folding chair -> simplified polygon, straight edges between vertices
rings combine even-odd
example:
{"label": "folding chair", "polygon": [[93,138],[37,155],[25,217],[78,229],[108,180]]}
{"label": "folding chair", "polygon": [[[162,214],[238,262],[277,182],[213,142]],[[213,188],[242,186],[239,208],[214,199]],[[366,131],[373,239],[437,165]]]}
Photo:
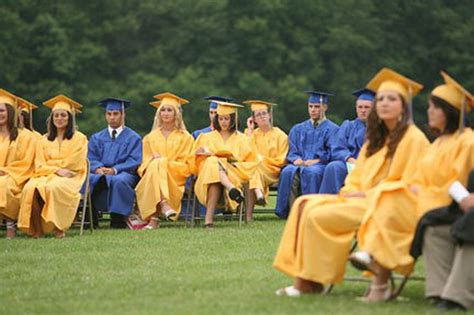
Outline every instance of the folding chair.
{"label": "folding chair", "polygon": [[[405,276],[399,276],[391,274],[390,277],[390,284],[392,288],[392,293],[389,300],[394,300],[398,298],[409,279],[418,280],[424,280],[424,277],[414,276],[409,275]],[[365,282],[370,282],[370,280],[365,277],[348,277],[344,277],[344,281]],[[330,284],[324,289],[324,294],[330,294],[335,284]],[[357,247],[357,241],[355,237],[351,248],[349,254],[355,251]],[[396,284],[396,280],[400,280],[398,287]]]}
{"label": "folding chair", "polygon": [[[185,192],[187,200],[186,203],[186,210],[185,214],[186,222],[186,227],[188,224],[189,213],[191,219],[189,223],[191,227],[195,227],[196,221],[202,220],[199,203],[195,194],[194,190],[195,178],[192,176],[189,189]],[[247,222],[245,217],[247,198],[246,192],[247,190],[245,184],[242,190],[244,193],[244,197],[245,201],[240,204],[237,209],[236,213],[239,219],[239,227],[241,226],[243,221]],[[232,215],[230,218],[232,219]]]}
{"label": "folding chair", "polygon": [[[81,200],[82,204],[80,204],[78,211],[77,217],[81,218],[80,222],[75,222],[76,224],[80,224],[80,236],[82,236],[85,224],[88,223],[90,231],[93,232],[93,216],[91,195],[90,186],[90,163],[87,158],[87,163],[85,184],[85,188],[83,193],[81,193]],[[86,215],[86,208],[88,211],[89,219],[87,223],[85,219]]]}

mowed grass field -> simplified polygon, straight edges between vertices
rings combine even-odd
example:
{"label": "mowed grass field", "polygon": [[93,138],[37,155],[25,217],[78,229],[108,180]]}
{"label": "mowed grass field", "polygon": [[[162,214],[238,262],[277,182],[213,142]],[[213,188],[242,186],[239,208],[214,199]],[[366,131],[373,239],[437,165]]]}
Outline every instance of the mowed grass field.
{"label": "mowed grass field", "polygon": [[[59,240],[51,237],[35,240],[21,235],[13,240],[4,240],[4,231],[0,231],[0,314],[349,314],[429,314],[435,310],[423,299],[424,283],[419,281],[410,281],[402,294],[403,300],[384,304],[370,305],[355,300],[365,291],[368,283],[347,281],[335,287],[329,296],[306,296],[299,298],[278,297],[273,294],[276,289],[290,284],[292,280],[272,268],[272,262],[285,222],[271,215],[258,214],[254,222],[239,228],[237,221],[216,223],[216,229],[209,231],[200,227],[185,228],[183,223],[168,223],[153,231],[110,230],[106,226],[91,233],[87,230],[81,238],[77,229],[70,230],[65,239]],[[359,272],[348,266],[347,275],[358,276]],[[422,265],[418,264],[416,274],[423,275]]]}

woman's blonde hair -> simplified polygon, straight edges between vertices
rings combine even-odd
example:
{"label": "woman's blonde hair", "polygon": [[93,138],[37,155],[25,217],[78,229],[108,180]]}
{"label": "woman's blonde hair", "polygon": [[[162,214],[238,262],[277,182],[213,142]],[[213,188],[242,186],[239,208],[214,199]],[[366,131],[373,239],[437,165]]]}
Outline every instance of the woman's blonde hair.
{"label": "woman's blonde hair", "polygon": [[160,116],[160,111],[162,107],[167,106],[172,108],[175,114],[175,119],[174,123],[176,129],[185,131],[186,129],[187,131],[182,115],[182,107],[180,106],[178,110],[175,106],[164,104],[165,105],[161,104],[158,108],[155,114],[152,130],[154,130],[157,128],[161,128],[161,127],[163,123]]}

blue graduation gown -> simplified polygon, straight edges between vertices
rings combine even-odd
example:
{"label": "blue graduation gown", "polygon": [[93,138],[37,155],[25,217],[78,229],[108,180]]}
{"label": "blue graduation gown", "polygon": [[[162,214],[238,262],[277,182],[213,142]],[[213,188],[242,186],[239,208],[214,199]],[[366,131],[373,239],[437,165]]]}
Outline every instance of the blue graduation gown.
{"label": "blue graduation gown", "polygon": [[[134,131],[129,128],[125,127],[116,139],[112,140],[107,128],[97,133],[93,134],[89,142],[88,149],[88,158],[91,165],[90,184],[91,192],[94,192],[92,202],[94,206],[94,208],[127,216],[132,212],[135,198],[135,187],[139,178],[136,172],[138,167],[142,161],[142,146],[141,137]],[[116,169],[117,174],[112,176],[98,175],[94,172],[100,167],[107,167]],[[104,189],[101,191],[93,191],[101,179],[105,185],[99,185],[97,189]]]}
{"label": "blue graduation gown", "polygon": [[[290,205],[288,204],[292,183],[297,172],[300,172],[300,186],[302,194],[318,193],[325,166],[330,160],[331,156],[330,144],[334,139],[339,127],[331,121],[326,119],[318,127],[314,127],[310,119],[296,125],[290,130],[289,139],[289,151],[287,157],[288,165],[283,168],[280,174],[277,201],[275,212],[280,218],[287,218]],[[294,166],[293,162],[298,159],[307,160],[316,159],[320,159],[320,162],[311,166]]]}
{"label": "blue graduation gown", "polygon": [[196,140],[198,136],[202,133],[208,133],[212,131],[211,127],[205,127],[207,128],[200,129],[193,132],[192,133],[193,138]]}
{"label": "blue graduation gown", "polygon": [[351,157],[357,159],[358,156],[365,139],[366,125],[359,118],[351,121],[346,120],[341,126],[338,132],[336,141],[334,143],[331,147],[331,162],[326,166],[319,193],[326,194],[337,194],[344,183],[347,173],[346,160]]}

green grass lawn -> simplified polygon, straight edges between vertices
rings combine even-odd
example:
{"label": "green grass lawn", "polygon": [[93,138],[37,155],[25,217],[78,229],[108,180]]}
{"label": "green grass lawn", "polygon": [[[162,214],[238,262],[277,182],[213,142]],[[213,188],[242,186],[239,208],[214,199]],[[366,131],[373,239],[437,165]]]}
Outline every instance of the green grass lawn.
{"label": "green grass lawn", "polygon": [[[239,229],[237,222],[217,222],[215,229],[211,231],[200,228],[184,228],[183,224],[164,224],[160,229],[152,231],[139,231],[100,229],[80,237],[76,228],[70,231],[65,239],[47,238],[36,240],[22,236],[10,241],[3,239],[4,233],[0,231],[0,314],[200,314],[331,314],[355,313],[359,314],[430,313],[433,309],[423,299],[423,283],[418,281],[409,282],[404,292],[402,301],[376,305],[368,305],[355,300],[366,289],[367,283],[349,282],[336,286],[329,296],[306,296],[298,299],[277,297],[273,293],[278,288],[290,284],[291,280],[271,267],[276,248],[285,222],[268,215],[257,215],[257,220]],[[358,271],[348,268],[348,275],[359,275]],[[417,268],[417,274],[422,275],[421,264]]]}

